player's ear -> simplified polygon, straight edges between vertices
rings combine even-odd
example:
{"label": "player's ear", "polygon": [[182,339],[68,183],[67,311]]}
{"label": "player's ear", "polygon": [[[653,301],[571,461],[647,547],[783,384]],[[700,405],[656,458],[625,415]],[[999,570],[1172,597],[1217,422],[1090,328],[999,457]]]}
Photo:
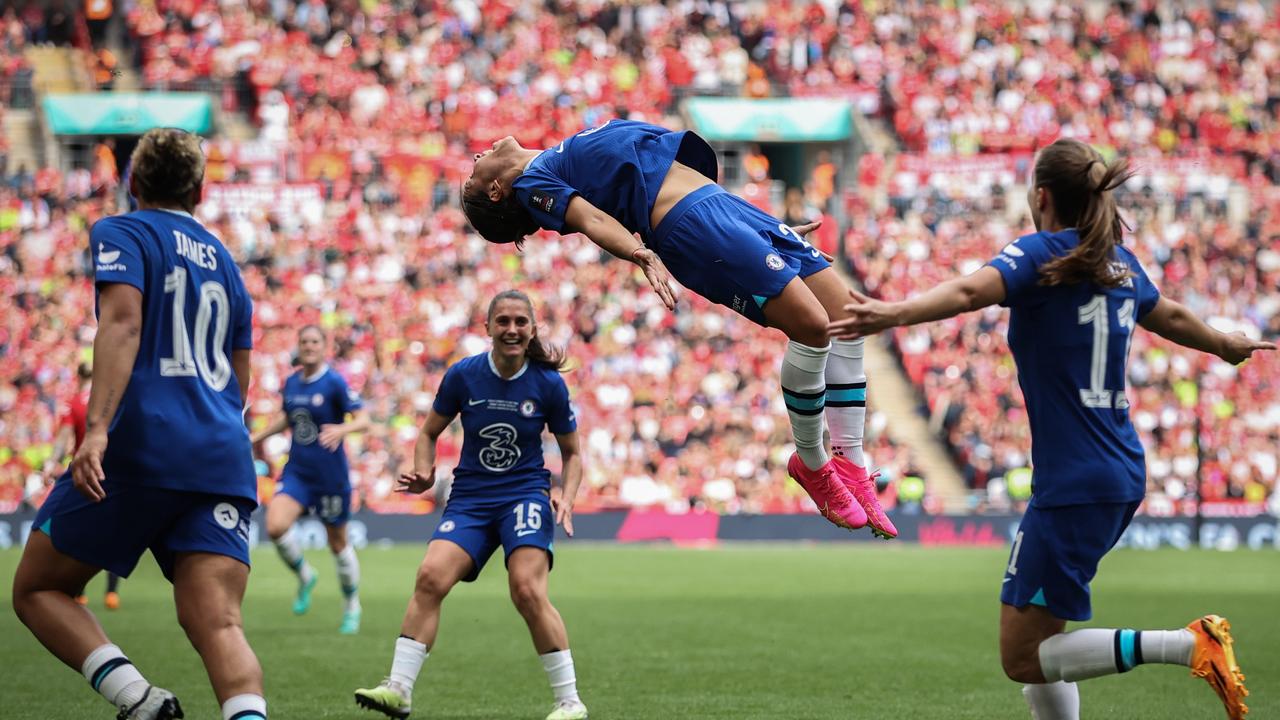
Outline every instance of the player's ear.
{"label": "player's ear", "polygon": [[487,195],[492,202],[497,203],[501,202],[504,196],[502,190],[501,183],[495,178],[489,185],[487,189]]}

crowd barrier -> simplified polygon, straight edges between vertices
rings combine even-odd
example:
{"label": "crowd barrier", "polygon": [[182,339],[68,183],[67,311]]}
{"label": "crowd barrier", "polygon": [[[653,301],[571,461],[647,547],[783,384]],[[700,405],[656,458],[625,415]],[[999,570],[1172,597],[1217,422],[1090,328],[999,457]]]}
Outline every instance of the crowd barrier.
{"label": "crowd barrier", "polygon": [[[680,514],[638,510],[579,514],[574,517],[575,538],[565,538],[562,528],[557,530],[560,542],[652,542],[705,547],[720,542],[873,542],[870,531],[849,532],[835,527],[813,514],[768,515],[721,515],[697,512]],[[1119,546],[1140,549],[1176,548],[1185,550],[1197,547],[1220,550],[1280,550],[1280,517],[1263,515],[1249,518],[1236,517],[1204,519],[1199,523],[1192,517],[1136,517],[1121,540]],[[897,541],[932,546],[1004,546],[1010,543],[1019,523],[1018,515],[895,515],[892,519],[901,533]],[[439,521],[439,512],[427,515],[407,515],[364,513],[353,514],[349,527],[349,536],[356,548],[427,541]],[[24,543],[31,529],[33,513],[0,514],[0,550]],[[306,548],[319,548],[325,545],[325,530],[313,517],[302,520],[297,530]],[[251,543],[263,542],[259,511],[251,528]]]}

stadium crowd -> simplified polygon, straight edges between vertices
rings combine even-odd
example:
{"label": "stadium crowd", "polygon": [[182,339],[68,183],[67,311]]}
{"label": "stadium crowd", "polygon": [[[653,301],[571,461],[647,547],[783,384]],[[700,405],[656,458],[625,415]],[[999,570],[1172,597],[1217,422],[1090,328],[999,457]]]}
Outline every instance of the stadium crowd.
{"label": "stadium crowd", "polygon": [[[678,314],[667,314],[622,263],[606,261],[580,238],[537,238],[519,256],[489,248],[467,232],[455,195],[484,141],[510,134],[535,147],[618,114],[677,126],[676,101],[692,94],[844,95],[884,123],[906,152],[918,157],[1003,153],[1012,169],[985,183],[879,183],[890,174],[871,171],[835,194],[818,189],[774,211],[801,216],[844,202],[851,219],[844,238],[851,266],[872,291],[897,297],[985,259],[1030,225],[1011,191],[1024,181],[1030,150],[1048,138],[1068,134],[1129,155],[1239,162],[1222,183],[1189,189],[1158,176],[1132,196],[1135,247],[1158,283],[1207,315],[1243,318],[1257,330],[1276,334],[1277,251],[1265,188],[1276,175],[1279,25],[1257,2],[1184,9],[1171,4],[968,3],[690,2],[364,2],[349,0],[143,0],[123,6],[139,76],[149,89],[196,89],[217,92],[224,111],[249,117],[258,130],[253,143],[211,142],[210,182],[226,186],[204,205],[203,217],[241,259],[258,306],[253,416],[266,419],[277,405],[298,325],[318,321],[335,336],[335,366],[364,394],[378,425],[349,445],[361,501],[374,508],[425,509],[390,493],[395,472],[406,462],[416,426],[448,361],[483,348],[481,313],[489,296],[513,283],[534,295],[547,334],[581,362],[570,378],[588,451],[582,508],[634,505],[706,506],[728,512],[799,511],[803,494],[783,477],[788,424],[776,390],[781,341],[734,316],[687,296]],[[58,410],[92,335],[85,228],[115,206],[116,177],[100,162],[93,169],[18,174],[11,167],[0,190],[0,411],[0,502],[13,500],[46,463]],[[1199,418],[1210,497],[1275,498],[1277,416],[1271,359],[1238,372],[1164,347],[1139,334],[1133,349],[1134,416],[1151,451],[1152,507],[1184,498],[1199,462],[1190,441]],[[1026,425],[998,310],[977,317],[896,334],[896,346],[983,507],[1008,504],[1006,473],[1026,465]],[[884,417],[871,410],[872,459],[892,478],[917,472],[910,451],[883,438]],[[0,71],[13,66],[17,43],[39,41],[35,15],[9,11]],[[1227,198],[1243,187],[1257,211],[1234,212]],[[261,450],[275,464],[285,446],[282,439]]]}

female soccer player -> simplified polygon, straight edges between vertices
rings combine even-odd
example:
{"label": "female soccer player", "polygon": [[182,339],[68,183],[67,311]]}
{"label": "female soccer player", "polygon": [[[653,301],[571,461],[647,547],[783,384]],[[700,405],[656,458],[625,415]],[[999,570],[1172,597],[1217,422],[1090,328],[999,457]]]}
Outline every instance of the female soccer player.
{"label": "female soccer player", "polygon": [[304,614],[309,608],[318,575],[304,559],[299,541],[292,529],[301,514],[315,513],[325,525],[330,549],[334,556],[345,603],[340,633],[353,635],[359,631],[361,608],[358,596],[359,566],[354,547],[348,543],[347,532],[352,491],[343,437],[366,429],[370,423],[359,396],[325,363],[326,335],[320,327],[308,324],[299,331],[297,353],[301,369],[287,380],[283,392],[283,415],[252,437],[253,445],[289,427],[293,444],[277,491],[269,502],[266,521],[268,533],[284,561],[298,577],[299,588],[293,607],[294,614]]}
{"label": "female soccer player", "polygon": [[225,247],[190,214],[200,199],[204,165],[199,138],[179,130],[155,129],[143,134],[132,156],[131,188],[140,210],[96,222],[90,237],[95,260],[98,320],[86,433],[67,473],[58,481],[39,513],[14,579],[13,604],[18,617],[59,660],[82,672],[93,688],[119,709],[121,719],[156,720],[184,717],[174,694],[149,684],[119,648],[110,642],[92,614],[72,598],[103,568],[126,578],[148,548],[173,586],[178,620],[204,663],[225,720],[266,718],[260,666],[241,629],[241,604],[249,573],[248,520],[256,505],[256,482],[248,436],[241,415],[249,382],[252,305],[235,262]]}
{"label": "female soccer player", "polygon": [[1275,350],[1275,345],[1213,330],[1180,304],[1160,295],[1130,250],[1122,246],[1124,225],[1112,194],[1130,175],[1126,161],[1107,164],[1096,150],[1077,140],[1061,139],[1040,152],[1028,198],[1037,233],[1017,238],[977,273],[949,281],[908,301],[886,303],[854,293],[848,318],[831,323],[834,337],[859,337],[888,328],[943,319],[998,303],[1010,307],[1009,342],[1026,402],[1032,436],[1034,496],[1016,534],[1001,592],[1000,647],[1004,671],[1010,679],[1027,684],[1023,691],[1037,720],[1077,719],[1080,699],[1075,681],[1127,671],[1142,663],[1181,664],[1211,683],[1233,720],[1243,717],[1247,692],[1234,656],[1228,621],[1209,614],[1176,631],[1086,629],[1063,633],[1066,622],[1091,619],[1089,584],[1103,555],[1118,541],[1144,496],[1146,481],[1144,451],[1129,417],[1125,373],[1131,335],[1137,324],[1178,344],[1240,364],[1258,350]]}
{"label": "female soccer player", "polygon": [[[417,575],[415,589],[404,618],[389,677],[375,688],[355,690],[356,704],[398,719],[410,715],[413,685],[436,637],[442,600],[457,583],[474,581],[493,552],[500,546],[504,549],[512,601],[526,622],[555,697],[555,705],[547,720],[583,720],[588,711],[580,700],[564,621],[547,597],[547,581],[553,558],[554,525],[559,522],[572,536],[572,507],[582,476],[576,422],[565,383],[559,373],[565,363],[564,351],[544,345],[538,336],[531,302],[523,292],[509,290],[494,297],[487,311],[487,329],[492,341],[491,351],[460,360],[447,370],[415,447],[414,470],[400,477],[400,491],[418,494],[434,485],[437,439],[461,413],[464,441],[449,500]],[[563,492],[553,491],[542,453],[542,428],[554,434],[563,459]]]}
{"label": "female soccer player", "polygon": [[[866,389],[862,340],[828,342],[827,324],[831,318],[842,318],[847,288],[825,258],[796,231],[719,187],[715,153],[698,135],[635,122],[614,120],[566,139],[555,148],[542,151],[525,149],[509,136],[476,157],[474,170],[463,191],[463,207],[473,227],[491,243],[519,243],[540,227],[559,232],[581,232],[612,255],[636,263],[669,309],[676,305],[667,268],[686,287],[761,324],[781,329],[789,339],[780,376],[797,451],[787,469],[831,522],[852,529],[870,524],[875,534],[889,539],[898,533],[880,507],[862,450]],[[831,431],[832,458],[823,446],[823,414]]]}

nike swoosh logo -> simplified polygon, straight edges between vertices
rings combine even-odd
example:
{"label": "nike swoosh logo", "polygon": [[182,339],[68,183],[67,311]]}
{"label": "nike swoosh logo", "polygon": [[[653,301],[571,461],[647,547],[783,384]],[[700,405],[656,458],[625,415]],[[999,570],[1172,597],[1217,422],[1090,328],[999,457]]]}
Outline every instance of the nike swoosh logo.
{"label": "nike swoosh logo", "polygon": [[468,400],[468,406],[477,406],[488,401],[485,399],[481,399],[477,400]]}
{"label": "nike swoosh logo", "polygon": [[1007,577],[1003,579],[1002,584],[1006,583],[1012,580],[1014,578],[1008,577]]}
{"label": "nike swoosh logo", "polygon": [[517,537],[522,537],[533,534],[537,531],[534,530],[524,530],[522,531],[518,531],[516,534]]}
{"label": "nike swoosh logo", "polygon": [[559,153],[563,153],[565,148],[565,143],[563,140],[562,143],[556,148],[556,152]]}
{"label": "nike swoosh logo", "polygon": [[111,251],[107,251],[104,244],[100,242],[98,259],[101,264],[110,264],[115,262],[119,258],[121,251],[117,250]]}

